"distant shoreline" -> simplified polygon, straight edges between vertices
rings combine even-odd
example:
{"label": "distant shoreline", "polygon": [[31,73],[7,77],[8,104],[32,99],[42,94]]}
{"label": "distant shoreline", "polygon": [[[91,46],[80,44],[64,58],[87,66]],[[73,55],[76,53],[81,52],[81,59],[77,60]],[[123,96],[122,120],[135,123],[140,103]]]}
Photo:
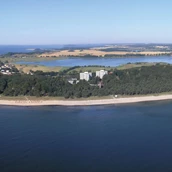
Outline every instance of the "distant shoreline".
{"label": "distant shoreline", "polygon": [[127,104],[143,102],[161,101],[164,100],[172,100],[172,95],[162,95],[158,96],[148,96],[136,97],[118,98],[109,99],[91,100],[0,100],[0,105],[15,106],[83,106],[100,105],[104,105]]}

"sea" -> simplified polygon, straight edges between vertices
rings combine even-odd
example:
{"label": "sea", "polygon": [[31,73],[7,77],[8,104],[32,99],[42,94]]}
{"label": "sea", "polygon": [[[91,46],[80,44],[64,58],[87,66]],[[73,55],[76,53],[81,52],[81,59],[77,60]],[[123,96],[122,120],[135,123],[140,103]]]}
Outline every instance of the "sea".
{"label": "sea", "polygon": [[44,49],[49,50],[57,48],[58,49],[63,47],[63,45],[0,45],[0,55],[10,53],[8,52],[17,53],[26,53],[33,52],[35,48],[36,49]]}
{"label": "sea", "polygon": [[35,49],[50,50],[66,48],[89,48],[103,46],[106,44],[84,44],[66,45],[59,44],[57,45],[0,45],[0,55],[5,54],[10,52],[15,53],[24,53],[33,52]]}
{"label": "sea", "polygon": [[62,172],[132,172],[136,171],[143,172],[168,172],[172,171],[172,109],[172,101],[159,102],[151,102],[119,105],[68,107],[59,106],[25,107],[0,106],[0,172]]}

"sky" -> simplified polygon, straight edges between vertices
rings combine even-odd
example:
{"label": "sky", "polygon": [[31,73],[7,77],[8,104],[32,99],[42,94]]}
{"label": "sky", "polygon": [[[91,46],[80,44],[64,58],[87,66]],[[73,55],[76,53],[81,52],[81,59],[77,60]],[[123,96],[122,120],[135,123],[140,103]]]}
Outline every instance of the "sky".
{"label": "sky", "polygon": [[88,44],[111,43],[172,43],[172,14],[171,10],[172,4],[172,0],[0,0],[0,45],[18,45],[65,44]]}

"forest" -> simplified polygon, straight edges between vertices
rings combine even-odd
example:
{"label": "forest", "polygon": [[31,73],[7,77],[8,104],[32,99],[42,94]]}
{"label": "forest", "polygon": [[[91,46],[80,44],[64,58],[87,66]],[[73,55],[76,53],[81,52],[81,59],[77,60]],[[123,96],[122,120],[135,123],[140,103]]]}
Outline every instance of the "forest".
{"label": "forest", "polygon": [[71,98],[77,98],[95,96],[120,95],[142,95],[167,92],[172,92],[172,65],[164,65],[156,64],[158,65],[121,70],[113,69],[115,70],[108,75],[105,75],[102,81],[103,85],[103,88],[99,88],[98,86],[91,86],[90,84],[93,80],[97,82],[100,80],[97,78],[92,78],[90,83],[84,80],[76,84],[71,85],[64,77],[58,74],[55,77],[55,73],[52,75],[43,75],[38,72],[33,75],[19,74],[20,73],[9,76],[3,75],[0,74],[0,94],[7,96],[19,96],[23,95],[34,96],[49,96]]}

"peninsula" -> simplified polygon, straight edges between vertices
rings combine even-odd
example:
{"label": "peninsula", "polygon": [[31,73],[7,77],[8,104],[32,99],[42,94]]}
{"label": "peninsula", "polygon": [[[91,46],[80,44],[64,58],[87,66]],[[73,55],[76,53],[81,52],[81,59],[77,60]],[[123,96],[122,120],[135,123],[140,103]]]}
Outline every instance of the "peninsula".
{"label": "peninsula", "polygon": [[[130,66],[126,68],[108,68],[101,66],[92,71],[81,71],[84,69],[76,66],[57,72],[53,72],[31,71],[26,74],[19,71],[13,65],[1,63],[0,86],[0,105],[34,106],[49,105],[65,105],[69,106],[82,105],[92,105],[111,104],[132,103],[148,101],[165,100],[172,99],[172,95],[169,94],[172,92],[172,66],[169,64],[165,64],[155,63],[151,65],[139,64],[134,67]],[[84,67],[88,70],[94,67]],[[11,100],[7,99],[12,96]],[[24,99],[20,99],[20,97],[24,97]],[[96,96],[96,100],[92,99]],[[159,95],[161,96],[152,96],[154,95]],[[45,100],[47,96],[49,99]],[[166,95],[162,95],[162,94],[166,93]],[[37,99],[31,99],[35,97]]]}

